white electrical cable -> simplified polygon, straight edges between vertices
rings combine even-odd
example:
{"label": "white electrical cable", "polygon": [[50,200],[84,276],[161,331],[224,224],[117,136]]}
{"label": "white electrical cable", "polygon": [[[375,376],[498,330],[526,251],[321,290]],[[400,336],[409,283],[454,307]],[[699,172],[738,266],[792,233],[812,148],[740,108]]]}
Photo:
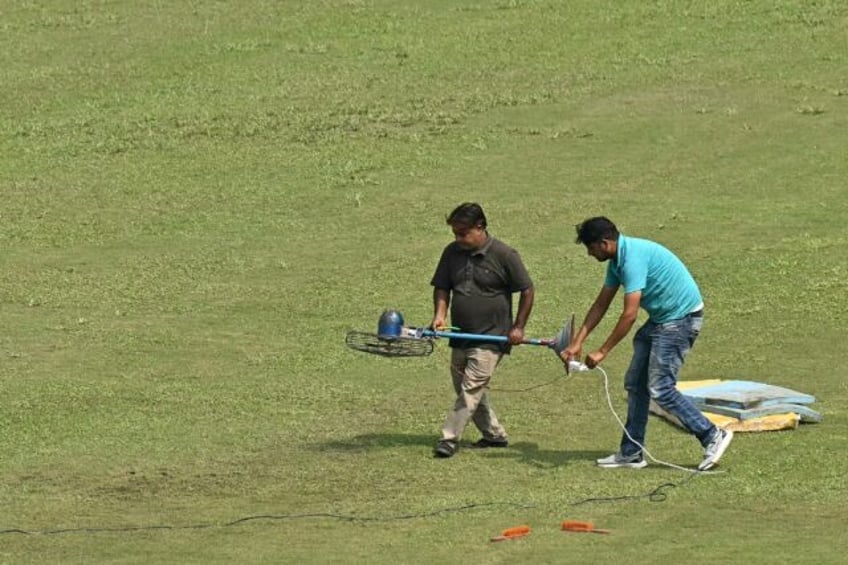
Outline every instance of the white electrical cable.
{"label": "white electrical cable", "polygon": [[[624,423],[614,409],[609,388],[609,379],[607,374],[602,367],[596,365],[595,369],[601,372],[604,378],[604,386],[607,402],[610,410],[621,428],[630,441],[637,445],[649,459],[658,464],[671,468],[691,473],[700,474],[713,474],[722,473],[725,471],[711,471],[707,470],[703,471],[685,467],[657,459],[641,444],[634,439],[628,432]],[[593,370],[584,364],[573,360],[568,362],[569,372],[587,372]]]}

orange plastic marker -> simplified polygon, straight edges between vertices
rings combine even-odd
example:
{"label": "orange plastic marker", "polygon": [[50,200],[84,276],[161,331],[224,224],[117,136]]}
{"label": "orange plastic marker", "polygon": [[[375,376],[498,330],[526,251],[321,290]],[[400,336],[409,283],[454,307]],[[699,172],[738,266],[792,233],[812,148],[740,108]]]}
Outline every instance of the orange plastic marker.
{"label": "orange plastic marker", "polygon": [[561,525],[561,529],[564,531],[581,532],[588,533],[609,534],[611,530],[603,529],[599,529],[595,528],[593,522],[572,520],[564,520]]}
{"label": "orange plastic marker", "polygon": [[514,539],[526,536],[530,533],[530,526],[525,525],[509,528],[504,530],[500,536],[493,537],[490,541],[494,542],[498,541],[502,541]]}

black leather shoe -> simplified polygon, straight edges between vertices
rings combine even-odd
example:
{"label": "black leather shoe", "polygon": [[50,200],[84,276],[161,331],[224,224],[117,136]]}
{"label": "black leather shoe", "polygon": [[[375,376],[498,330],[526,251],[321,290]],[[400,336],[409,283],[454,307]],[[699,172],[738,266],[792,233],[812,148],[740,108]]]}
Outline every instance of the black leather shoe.
{"label": "black leather shoe", "polygon": [[455,443],[443,440],[437,444],[434,450],[434,456],[438,458],[447,458],[451,457],[455,454],[457,450],[457,446]]}
{"label": "black leather shoe", "polygon": [[508,440],[504,439],[498,440],[492,440],[485,438],[483,438],[470,445],[473,448],[481,449],[484,448],[503,448],[508,447]]}

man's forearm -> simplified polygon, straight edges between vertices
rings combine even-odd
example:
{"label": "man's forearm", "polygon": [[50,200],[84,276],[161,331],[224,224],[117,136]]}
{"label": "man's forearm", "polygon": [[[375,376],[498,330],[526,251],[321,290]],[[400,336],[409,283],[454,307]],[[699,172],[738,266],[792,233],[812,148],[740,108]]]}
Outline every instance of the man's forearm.
{"label": "man's forearm", "polygon": [[624,313],[619,319],[609,336],[599,350],[606,356],[629,332],[635,321],[636,317],[628,314]]}
{"label": "man's forearm", "polygon": [[534,302],[534,298],[535,292],[533,287],[521,291],[519,299],[518,310],[513,327],[524,329],[529,319]]}
{"label": "man's forearm", "polygon": [[434,309],[434,318],[445,318],[447,315],[447,311],[450,301],[450,294],[447,290],[436,288],[433,295]]}
{"label": "man's forearm", "polygon": [[608,308],[608,303],[604,304],[596,300],[593,304],[586,316],[582,324],[573,340],[579,344],[583,344],[588,336],[590,334],[603,318]]}

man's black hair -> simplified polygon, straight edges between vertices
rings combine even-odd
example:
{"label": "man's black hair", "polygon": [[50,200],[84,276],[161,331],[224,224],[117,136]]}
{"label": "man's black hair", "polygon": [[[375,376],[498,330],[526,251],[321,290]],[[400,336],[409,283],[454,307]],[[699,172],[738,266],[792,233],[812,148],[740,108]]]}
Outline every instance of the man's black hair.
{"label": "man's black hair", "polygon": [[487,226],[487,220],[482,208],[479,204],[470,202],[465,202],[456,207],[446,218],[446,223],[449,225],[458,224],[486,228]]}
{"label": "man's black hair", "polygon": [[619,234],[618,230],[614,223],[607,218],[602,216],[598,216],[586,220],[576,226],[576,231],[577,235],[575,243],[581,243],[587,246],[604,240],[617,241]]}

